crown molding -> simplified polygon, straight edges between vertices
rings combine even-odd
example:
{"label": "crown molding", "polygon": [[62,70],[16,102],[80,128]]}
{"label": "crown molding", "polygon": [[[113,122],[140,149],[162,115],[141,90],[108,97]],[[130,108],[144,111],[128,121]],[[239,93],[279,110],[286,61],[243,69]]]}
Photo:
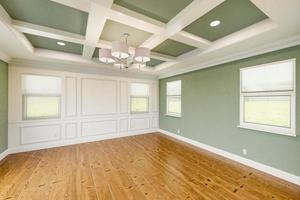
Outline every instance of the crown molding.
{"label": "crown molding", "polygon": [[[181,69],[181,70],[177,68],[165,73],[158,73],[159,77],[157,78],[161,79],[170,77],[190,72],[206,68],[213,67],[217,65],[224,64],[230,62],[239,60],[263,54],[295,46],[300,45],[300,35],[296,35],[276,42],[265,45],[260,46],[247,51],[241,52],[228,56],[226,56],[212,60],[208,62],[206,62]],[[183,67],[186,64],[182,63]]]}
{"label": "crown molding", "polygon": [[123,77],[132,78],[146,79],[155,80],[158,78],[155,74],[147,72],[139,71],[132,69],[124,70],[120,70],[111,66],[92,64],[77,63],[59,62],[37,60],[25,59],[14,58],[10,60],[9,64],[10,66],[23,67],[30,67],[42,69],[47,69],[61,71],[65,71],[77,73],[96,74],[111,76]]}
{"label": "crown molding", "polygon": [[0,52],[0,60],[5,61],[3,62],[9,63],[11,59],[11,57],[5,53],[1,51]]}

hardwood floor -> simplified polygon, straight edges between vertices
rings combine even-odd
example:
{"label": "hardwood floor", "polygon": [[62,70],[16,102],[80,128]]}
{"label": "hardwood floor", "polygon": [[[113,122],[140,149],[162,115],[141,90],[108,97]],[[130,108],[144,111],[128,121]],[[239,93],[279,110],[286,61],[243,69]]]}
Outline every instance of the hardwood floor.
{"label": "hardwood floor", "polygon": [[108,200],[113,199],[118,200],[129,199],[140,200],[147,199],[156,200],[181,199],[199,200],[203,199],[218,200],[239,200],[285,199],[293,200],[300,199],[300,187],[283,181],[242,165],[188,145],[158,133],[130,137],[49,149],[23,153],[8,156],[0,166],[0,199],[21,200],[59,200],[63,199],[70,200]]}

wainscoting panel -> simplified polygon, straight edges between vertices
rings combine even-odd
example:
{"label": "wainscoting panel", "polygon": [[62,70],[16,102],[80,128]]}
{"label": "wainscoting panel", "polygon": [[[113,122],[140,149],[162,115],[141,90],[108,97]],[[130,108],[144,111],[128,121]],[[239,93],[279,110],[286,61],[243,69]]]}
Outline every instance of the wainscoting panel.
{"label": "wainscoting panel", "polygon": [[120,132],[124,132],[128,131],[128,119],[120,119]]}
{"label": "wainscoting panel", "polygon": [[54,124],[52,125],[31,126],[27,126],[21,127],[21,132],[20,130],[21,138],[21,144],[29,144],[43,142],[57,140],[59,140],[61,136],[61,125],[59,124]]}
{"label": "wainscoting panel", "polygon": [[120,83],[120,113],[123,114],[127,114],[128,112],[128,96],[129,98],[128,93],[128,82],[122,81]]}
{"label": "wainscoting panel", "polygon": [[82,100],[81,105],[82,115],[85,116],[101,115],[108,114],[116,114],[117,112],[117,81],[113,80],[90,79],[82,79],[81,84],[81,90],[82,94],[81,98]]}
{"label": "wainscoting panel", "polygon": [[144,117],[142,118],[131,118],[130,121],[130,130],[138,130],[149,129],[150,127],[150,118],[148,117]]}
{"label": "wainscoting panel", "polygon": [[66,123],[65,126],[65,135],[67,139],[69,139],[76,138],[77,136],[77,123]]}
{"label": "wainscoting panel", "polygon": [[84,136],[90,136],[97,135],[110,134],[117,133],[117,120],[106,120],[104,121],[99,121],[85,122],[81,123],[81,135]]}
{"label": "wainscoting panel", "polygon": [[158,85],[157,83],[153,83],[152,86],[152,96],[151,94],[152,98],[152,112],[157,112],[159,111],[158,106],[159,108],[158,103],[159,105],[159,100],[158,96],[159,98],[158,91]]}
{"label": "wainscoting panel", "polygon": [[66,96],[65,104],[66,110],[66,117],[75,117],[77,114],[77,79],[74,77],[66,77],[66,90],[65,88]]}
{"label": "wainscoting panel", "polygon": [[[102,140],[102,139],[115,138],[152,132],[156,130],[158,118],[157,102],[158,80],[150,79],[138,79],[125,77],[107,76],[92,74],[75,73],[64,71],[58,71],[39,68],[35,68],[11,65],[9,68],[9,94],[10,98],[9,105],[8,140],[9,149],[13,152],[19,152],[65,145]],[[52,119],[24,120],[22,117],[22,85],[21,74],[31,74],[60,77],[62,82],[61,89],[61,109],[60,118]],[[150,112],[143,114],[132,114],[129,112],[130,104],[130,83],[144,83],[149,85],[150,89]]]}
{"label": "wainscoting panel", "polygon": [[152,128],[158,128],[159,126],[159,118],[157,117],[153,117],[152,120]]}

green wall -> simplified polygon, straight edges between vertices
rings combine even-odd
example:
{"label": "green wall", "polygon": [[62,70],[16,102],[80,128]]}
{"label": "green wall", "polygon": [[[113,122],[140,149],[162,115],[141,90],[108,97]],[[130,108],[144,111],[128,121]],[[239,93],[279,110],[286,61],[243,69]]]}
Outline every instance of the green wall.
{"label": "green wall", "polygon": [[0,153],[4,152],[7,148],[7,146],[8,138],[7,140],[8,134],[7,136],[8,132],[8,67],[7,63],[4,62],[0,60]]}
{"label": "green wall", "polygon": [[[298,136],[292,137],[238,128],[239,122],[239,69],[245,67],[292,58],[297,58],[296,74],[296,92],[299,97],[300,93],[300,46],[290,48],[265,54],[196,71],[160,80],[160,128],[164,130],[176,133],[179,128],[181,132],[180,135],[223,150],[242,156],[242,149],[246,148],[248,152],[247,158],[299,176],[300,176],[300,140],[299,136],[300,124],[300,98],[297,97],[296,123]],[[178,118],[165,116],[166,110],[166,81],[182,79],[182,118]]]}

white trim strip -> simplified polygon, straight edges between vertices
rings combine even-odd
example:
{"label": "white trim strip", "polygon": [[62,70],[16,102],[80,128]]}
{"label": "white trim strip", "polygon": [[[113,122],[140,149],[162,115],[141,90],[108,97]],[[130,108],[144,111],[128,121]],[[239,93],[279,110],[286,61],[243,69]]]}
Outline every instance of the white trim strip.
{"label": "white trim strip", "polygon": [[1,60],[7,63],[11,60],[11,57],[9,56],[5,53],[1,51],[0,52],[0,60]]}
{"label": "white trim strip", "polygon": [[231,153],[225,151],[205,144],[195,141],[179,135],[160,129],[159,128],[159,132],[192,145],[198,147],[227,158],[253,168],[266,173],[284,180],[293,183],[297,185],[300,185],[300,177],[286,172],[266,165],[253,161]]}
{"label": "white trim strip", "polygon": [[9,150],[8,149],[4,151],[5,152],[0,153],[0,161],[4,159],[5,157],[9,155]]}

